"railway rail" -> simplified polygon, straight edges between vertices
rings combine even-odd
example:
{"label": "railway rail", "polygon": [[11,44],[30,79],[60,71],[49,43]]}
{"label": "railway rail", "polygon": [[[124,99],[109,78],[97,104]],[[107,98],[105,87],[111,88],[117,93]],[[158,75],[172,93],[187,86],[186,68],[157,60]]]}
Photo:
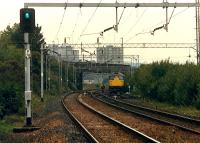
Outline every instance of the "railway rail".
{"label": "railway rail", "polygon": [[96,99],[100,100],[100,101],[113,106],[132,113],[140,116],[154,120],[158,122],[177,127],[183,130],[187,131],[200,135],[200,120],[195,119],[178,115],[160,111],[152,109],[134,105],[126,102],[115,99],[110,97],[104,96],[100,96],[100,97]]}
{"label": "railway rail", "polygon": [[164,143],[169,143],[167,142],[174,143],[184,142],[191,143],[199,143],[200,138],[199,134],[194,133],[183,130],[175,126],[164,124],[161,122],[156,121],[148,118],[139,116],[131,113],[127,111],[122,110],[118,108],[116,108],[100,101],[90,97],[91,96],[84,96],[83,99],[85,102],[91,106],[107,115],[108,115],[117,120],[139,131],[144,133],[149,136]]}
{"label": "railway rail", "polygon": [[[62,104],[66,112],[73,121],[77,126],[83,133],[84,135],[88,140],[88,141],[96,143],[98,143],[98,142],[92,135],[81,123],[73,114],[68,108],[65,104],[65,101],[64,101],[66,97],[66,95],[61,101]],[[69,96],[72,94],[68,95]]]}
{"label": "railway rail", "polygon": [[66,110],[70,115],[73,119],[84,132],[90,142],[147,142],[158,143],[160,142],[130,127],[116,120],[101,112],[96,110],[82,100],[82,95],[77,93],[65,97],[62,101],[62,103]]}

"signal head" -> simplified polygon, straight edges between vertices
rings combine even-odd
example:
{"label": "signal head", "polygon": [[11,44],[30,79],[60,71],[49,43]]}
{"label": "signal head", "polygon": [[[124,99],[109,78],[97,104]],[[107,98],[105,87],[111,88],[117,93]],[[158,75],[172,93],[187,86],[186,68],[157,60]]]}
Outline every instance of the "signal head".
{"label": "signal head", "polygon": [[20,9],[20,27],[22,32],[27,33],[32,33],[34,31],[35,25],[35,10],[32,8],[24,8]]}

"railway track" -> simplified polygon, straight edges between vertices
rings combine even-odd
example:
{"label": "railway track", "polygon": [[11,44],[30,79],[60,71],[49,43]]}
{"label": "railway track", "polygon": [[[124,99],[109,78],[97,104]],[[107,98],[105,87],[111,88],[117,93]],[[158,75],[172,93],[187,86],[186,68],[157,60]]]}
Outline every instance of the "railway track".
{"label": "railway track", "polygon": [[122,101],[109,97],[105,96],[100,96],[102,97],[98,98],[101,102],[105,102],[105,103],[116,107],[124,110],[135,114],[140,116],[154,120],[158,122],[177,127],[183,130],[187,131],[200,135],[200,120],[195,119],[178,115],[160,111],[152,109],[134,105],[126,102]]}
{"label": "railway track", "polygon": [[93,98],[86,96],[85,97],[84,95],[83,100],[91,106],[100,111],[123,123],[131,127],[136,129],[141,132],[157,140],[164,143],[181,143],[185,142],[190,143],[199,143],[200,137],[198,134],[196,134],[186,131],[183,130],[174,126],[168,125],[152,120],[151,120],[148,118],[140,117],[137,115],[131,113],[114,107]]}
{"label": "railway track", "polygon": [[138,143],[145,142],[159,143],[160,142],[156,140],[120,122],[116,120],[101,112],[96,110],[92,107],[83,101],[82,97],[83,96],[76,93],[73,94],[65,97],[62,101],[63,105],[67,111],[73,119],[84,132],[90,142],[120,142],[118,143],[125,142],[134,142]]}

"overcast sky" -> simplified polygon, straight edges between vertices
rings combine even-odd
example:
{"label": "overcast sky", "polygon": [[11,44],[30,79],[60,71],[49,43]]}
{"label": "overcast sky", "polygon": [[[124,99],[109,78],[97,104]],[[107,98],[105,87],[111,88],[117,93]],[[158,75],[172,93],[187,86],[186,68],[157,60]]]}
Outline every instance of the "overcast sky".
{"label": "overcast sky", "polygon": [[[100,42],[110,43],[115,42],[121,42],[121,37],[124,37],[124,42],[133,43],[147,43],[151,42],[158,43],[163,43],[167,42],[172,43],[195,43],[195,8],[176,8],[169,24],[169,31],[167,32],[163,29],[156,31],[153,37],[149,32],[156,28],[165,24],[165,9],[161,8],[125,8],[122,18],[119,24],[119,31],[118,33],[113,30],[106,32],[100,40]],[[58,43],[63,43],[64,37],[68,37],[66,42],[73,43],[96,43],[96,39],[101,36],[99,34],[80,36],[82,34],[98,33],[109,27],[113,26],[115,23],[115,8],[98,8],[94,14],[96,8],[67,8],[64,17],[59,33],[58,31],[64,11],[64,8],[35,8],[36,14],[36,24],[42,25],[42,31],[48,44],[53,42]],[[179,62],[184,62],[189,59],[188,57],[190,52],[191,56],[190,61],[196,61],[196,55],[194,50],[190,49],[168,49],[170,50],[162,49],[126,49],[125,54],[134,55],[140,55],[142,62],[150,62],[154,60],[158,60],[170,58],[172,61]],[[15,23],[19,23],[19,12],[20,8],[24,7],[24,2],[67,2],[67,0],[6,0],[1,3],[0,8],[0,31],[4,30],[8,24],[12,26]],[[116,0],[68,0],[68,2],[103,2],[116,2]],[[163,2],[163,0],[117,0],[122,3],[129,2]],[[168,2],[195,2],[195,0],[168,0]],[[119,18],[124,8],[118,8],[118,16]],[[173,10],[173,8],[169,8],[169,18]],[[91,18],[92,13],[93,17]],[[140,34],[145,33],[147,34]]]}

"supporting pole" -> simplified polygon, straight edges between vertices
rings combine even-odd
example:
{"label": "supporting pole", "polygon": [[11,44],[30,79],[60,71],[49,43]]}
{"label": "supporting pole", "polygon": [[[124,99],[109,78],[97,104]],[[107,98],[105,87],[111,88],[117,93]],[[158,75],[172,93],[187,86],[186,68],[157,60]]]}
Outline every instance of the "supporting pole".
{"label": "supporting pole", "polygon": [[169,25],[168,20],[168,7],[166,7],[166,22],[165,29],[168,33],[168,23]]}
{"label": "supporting pole", "polygon": [[50,73],[51,67],[50,61],[50,57],[49,55],[48,62],[48,67],[49,65],[48,70],[48,81],[49,85],[48,88],[49,92],[51,88],[50,82],[51,78],[50,77],[51,71]]}
{"label": "supporting pole", "polygon": [[76,70],[77,70],[75,66],[75,74],[74,72],[75,78],[75,85],[77,88],[77,83],[76,74],[77,76]]}
{"label": "supporting pole", "polygon": [[73,84],[74,82],[74,62],[72,67],[73,69],[72,68],[73,72],[72,71],[73,74]]}
{"label": "supporting pole", "polygon": [[62,58],[60,54],[60,66],[61,70],[60,68],[61,76],[61,80],[60,78],[61,82],[61,91],[62,89],[62,79],[63,81],[62,77],[62,73],[63,75],[62,70]]}
{"label": "supporting pole", "polygon": [[68,61],[67,64],[67,87],[68,89],[68,84],[69,80],[68,75]]}
{"label": "supporting pole", "polygon": [[43,98],[43,93],[44,89],[43,78],[44,73],[43,72],[43,46],[45,45],[41,44],[41,101],[43,102],[44,101]]}
{"label": "supporting pole", "polygon": [[[81,56],[83,51],[82,50],[82,41],[81,44]],[[84,63],[84,55],[83,53],[82,60]]]}
{"label": "supporting pole", "polygon": [[47,73],[48,75],[47,66],[47,61],[48,63],[47,59],[47,55],[46,53],[45,60],[45,69],[46,75],[45,73],[46,81],[46,92],[48,89],[48,76]]}
{"label": "supporting pole", "polygon": [[[199,64],[200,62],[200,57],[199,53],[200,47],[199,42],[200,44],[200,24],[199,17],[200,19],[199,12],[199,7],[196,7],[196,45],[197,59],[197,64]],[[196,0],[196,4],[199,4],[199,0]]]}
{"label": "supporting pole", "polygon": [[29,42],[29,33],[24,33],[25,50],[25,98],[26,114],[26,126],[30,126],[32,125],[31,110],[31,96],[30,81],[30,62],[31,54]]}
{"label": "supporting pole", "polygon": [[114,28],[117,33],[118,31],[118,13],[117,8],[119,7],[116,7],[116,24]]}
{"label": "supporting pole", "polygon": [[133,62],[133,58],[131,56],[131,78],[132,76],[132,70]]}
{"label": "supporting pole", "polygon": [[61,77],[60,64],[60,58],[58,53],[58,78],[59,88],[59,92],[61,89]]}
{"label": "supporting pole", "polygon": [[[123,51],[124,45],[123,37],[121,38],[122,40],[122,45],[121,43],[122,51],[122,58],[121,56],[122,60],[124,57],[123,58],[124,51],[123,53],[124,49]],[[122,62],[122,64],[124,64],[124,59]]]}

